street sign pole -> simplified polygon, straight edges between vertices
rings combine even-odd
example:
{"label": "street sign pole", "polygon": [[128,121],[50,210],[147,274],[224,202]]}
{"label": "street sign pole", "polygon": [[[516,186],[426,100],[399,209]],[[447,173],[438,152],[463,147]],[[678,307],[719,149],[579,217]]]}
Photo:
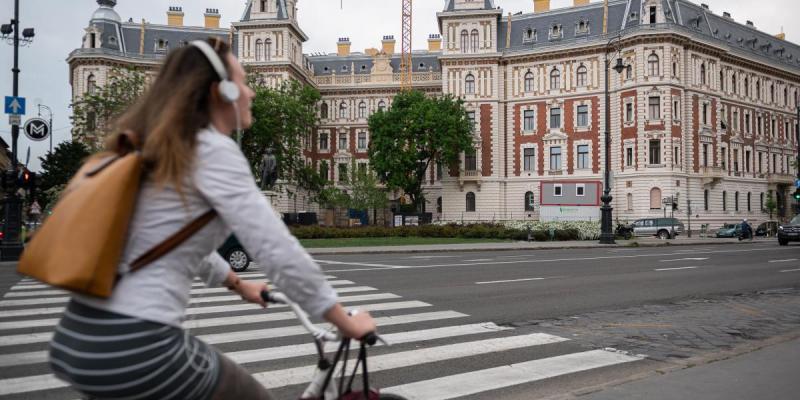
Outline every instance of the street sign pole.
{"label": "street sign pole", "polygon": [[[20,236],[22,223],[22,209],[21,200],[18,195],[16,182],[18,163],[18,148],[19,124],[11,126],[12,134],[12,153],[10,170],[6,173],[5,202],[4,213],[5,221],[3,242],[0,246],[0,261],[17,261],[22,253],[23,247]],[[13,41],[14,54],[13,67],[13,98],[18,98],[19,94],[18,90],[19,60],[20,29],[19,18],[19,0],[14,0]]]}

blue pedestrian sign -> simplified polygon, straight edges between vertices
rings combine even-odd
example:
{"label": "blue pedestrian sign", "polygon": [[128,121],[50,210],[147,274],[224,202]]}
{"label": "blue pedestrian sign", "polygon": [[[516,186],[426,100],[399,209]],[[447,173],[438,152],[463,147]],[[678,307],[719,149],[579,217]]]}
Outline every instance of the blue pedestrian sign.
{"label": "blue pedestrian sign", "polygon": [[800,188],[800,179],[799,179],[795,181],[796,188]]}
{"label": "blue pedestrian sign", "polygon": [[5,106],[5,113],[15,115],[24,115],[26,102],[25,98],[21,97],[6,96],[4,104]]}

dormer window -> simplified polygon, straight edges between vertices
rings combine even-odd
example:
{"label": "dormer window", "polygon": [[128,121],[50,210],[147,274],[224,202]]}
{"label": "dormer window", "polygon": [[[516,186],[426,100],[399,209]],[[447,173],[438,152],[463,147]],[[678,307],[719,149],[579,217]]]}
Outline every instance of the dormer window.
{"label": "dormer window", "polygon": [[578,35],[585,35],[589,33],[589,25],[588,21],[584,20],[581,20],[576,26],[575,34]]}
{"label": "dormer window", "polygon": [[347,66],[342,66],[341,69],[342,72],[347,72],[348,70]]}
{"label": "dormer window", "polygon": [[529,28],[525,31],[523,38],[524,43],[525,42],[535,42],[537,39],[537,32],[535,29]]}
{"label": "dormer window", "polygon": [[160,39],[156,41],[156,46],[155,51],[158,52],[166,52],[168,49],[169,45],[168,41],[163,39]]}
{"label": "dormer window", "polygon": [[560,24],[556,24],[551,27],[550,34],[550,39],[559,39],[563,37],[563,33],[562,28]]}

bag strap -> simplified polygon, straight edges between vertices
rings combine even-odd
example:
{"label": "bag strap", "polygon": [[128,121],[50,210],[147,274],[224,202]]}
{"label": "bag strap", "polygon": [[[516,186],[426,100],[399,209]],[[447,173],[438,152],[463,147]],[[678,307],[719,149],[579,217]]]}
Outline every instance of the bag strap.
{"label": "bag strap", "polygon": [[135,260],[130,267],[129,272],[134,272],[144,267],[170,252],[204,227],[217,216],[217,212],[212,209],[199,217],[160,244],[146,252]]}

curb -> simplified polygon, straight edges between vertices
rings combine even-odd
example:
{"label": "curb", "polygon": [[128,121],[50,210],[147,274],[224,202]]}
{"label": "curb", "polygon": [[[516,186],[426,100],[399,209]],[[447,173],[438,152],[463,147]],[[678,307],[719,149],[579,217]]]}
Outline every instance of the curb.
{"label": "curb", "polygon": [[414,253],[441,253],[454,252],[521,251],[565,250],[574,249],[595,249],[618,248],[657,247],[689,246],[722,245],[751,245],[759,243],[764,243],[767,241],[739,242],[726,241],[716,242],[648,242],[642,243],[636,242],[624,243],[620,243],[612,245],[588,244],[587,242],[579,242],[587,245],[566,244],[561,246],[548,246],[536,247],[528,246],[485,248],[411,248],[399,245],[396,249],[391,246],[372,248],[347,247],[339,248],[310,248],[306,249],[309,254],[314,255],[346,255],[369,254],[391,254]]}

